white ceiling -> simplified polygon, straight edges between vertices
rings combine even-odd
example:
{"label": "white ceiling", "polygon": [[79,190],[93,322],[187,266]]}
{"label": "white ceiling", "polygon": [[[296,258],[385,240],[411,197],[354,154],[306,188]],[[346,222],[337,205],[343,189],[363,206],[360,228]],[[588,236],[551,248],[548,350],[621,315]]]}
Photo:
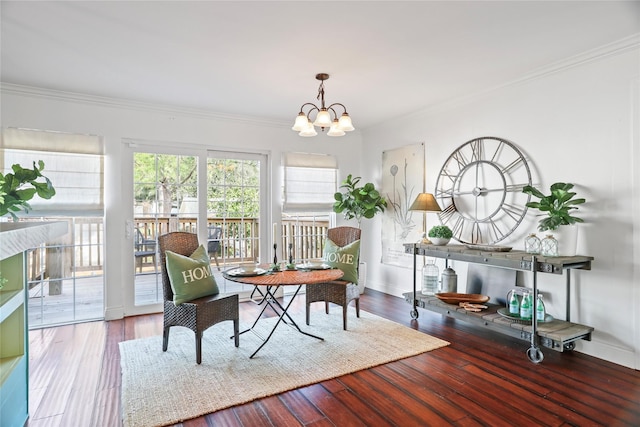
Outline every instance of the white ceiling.
{"label": "white ceiling", "polygon": [[203,109],[219,113],[255,117],[292,123],[302,103],[315,101],[318,83],[313,76],[321,71],[332,75],[325,84],[327,102],[345,103],[357,129],[511,82],[552,64],[640,32],[640,2],[636,1],[339,1],[287,2],[249,1],[135,1],[23,2],[2,0],[1,5],[1,82],[109,97]]}

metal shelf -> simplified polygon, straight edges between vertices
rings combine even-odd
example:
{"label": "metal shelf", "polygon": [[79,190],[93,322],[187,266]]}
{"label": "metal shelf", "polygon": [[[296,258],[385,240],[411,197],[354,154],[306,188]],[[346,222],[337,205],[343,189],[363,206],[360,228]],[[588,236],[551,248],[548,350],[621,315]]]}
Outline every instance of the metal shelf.
{"label": "metal shelf", "polygon": [[[593,328],[570,322],[570,270],[575,269],[590,270],[593,257],[580,255],[573,256],[546,257],[529,254],[523,251],[487,251],[469,247],[465,245],[452,245],[438,246],[430,244],[415,243],[405,245],[405,253],[413,254],[413,292],[404,294],[406,300],[412,304],[411,317],[417,319],[419,315],[416,307],[420,307],[458,319],[475,323],[514,337],[530,341],[532,346],[527,350],[527,357],[534,363],[540,363],[544,357],[539,347],[540,344],[558,351],[574,349],[574,341],[581,339],[590,340]],[[418,255],[473,263],[515,270],[532,272],[534,301],[537,297],[537,273],[563,274],[566,270],[566,321],[555,320],[541,327],[535,319],[527,326],[509,319],[505,319],[496,312],[498,307],[494,305],[487,311],[479,313],[470,313],[463,309],[443,303],[435,297],[418,295],[416,290],[417,260]]]}

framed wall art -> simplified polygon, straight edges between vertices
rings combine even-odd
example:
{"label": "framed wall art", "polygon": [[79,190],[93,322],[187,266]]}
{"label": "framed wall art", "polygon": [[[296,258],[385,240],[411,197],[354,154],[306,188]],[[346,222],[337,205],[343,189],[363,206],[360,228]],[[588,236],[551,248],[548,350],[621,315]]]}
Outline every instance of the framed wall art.
{"label": "framed wall art", "polygon": [[381,192],[387,201],[388,205],[382,216],[382,263],[408,268],[412,268],[412,257],[404,253],[404,243],[415,242],[421,238],[422,232],[422,213],[409,211],[410,206],[419,193],[424,192],[424,178],[425,162],[424,143],[420,143],[382,152],[382,181]]}

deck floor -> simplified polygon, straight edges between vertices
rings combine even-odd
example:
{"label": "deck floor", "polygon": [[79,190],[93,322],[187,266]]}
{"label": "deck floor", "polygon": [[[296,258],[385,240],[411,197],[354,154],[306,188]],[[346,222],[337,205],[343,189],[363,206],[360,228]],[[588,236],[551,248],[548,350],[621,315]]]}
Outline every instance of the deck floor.
{"label": "deck floor", "polygon": [[[88,275],[74,280],[70,279],[62,280],[62,292],[58,295],[49,294],[49,281],[44,281],[34,286],[29,290],[28,305],[28,324],[31,329],[84,321],[104,319],[104,275]],[[157,303],[162,301],[162,285],[160,275],[154,273],[152,269],[148,269],[139,274],[135,274],[135,297],[136,305],[145,305]],[[250,291],[251,287],[228,281],[223,278],[222,273],[213,266],[212,270],[221,292],[228,293]]]}

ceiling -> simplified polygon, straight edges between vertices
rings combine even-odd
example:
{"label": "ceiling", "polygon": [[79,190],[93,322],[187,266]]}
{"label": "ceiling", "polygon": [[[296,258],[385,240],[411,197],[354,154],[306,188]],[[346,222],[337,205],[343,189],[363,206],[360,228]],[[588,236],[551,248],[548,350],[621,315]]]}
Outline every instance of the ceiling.
{"label": "ceiling", "polygon": [[118,1],[65,1],[21,2],[1,1],[1,82],[179,107],[202,109],[226,115],[251,117],[291,124],[303,102],[315,102],[318,86],[315,75],[324,71],[332,76],[325,84],[327,103],[345,103],[356,128],[362,128],[511,82],[572,56],[615,42],[640,32],[640,1],[350,1],[277,2],[267,1]]}

